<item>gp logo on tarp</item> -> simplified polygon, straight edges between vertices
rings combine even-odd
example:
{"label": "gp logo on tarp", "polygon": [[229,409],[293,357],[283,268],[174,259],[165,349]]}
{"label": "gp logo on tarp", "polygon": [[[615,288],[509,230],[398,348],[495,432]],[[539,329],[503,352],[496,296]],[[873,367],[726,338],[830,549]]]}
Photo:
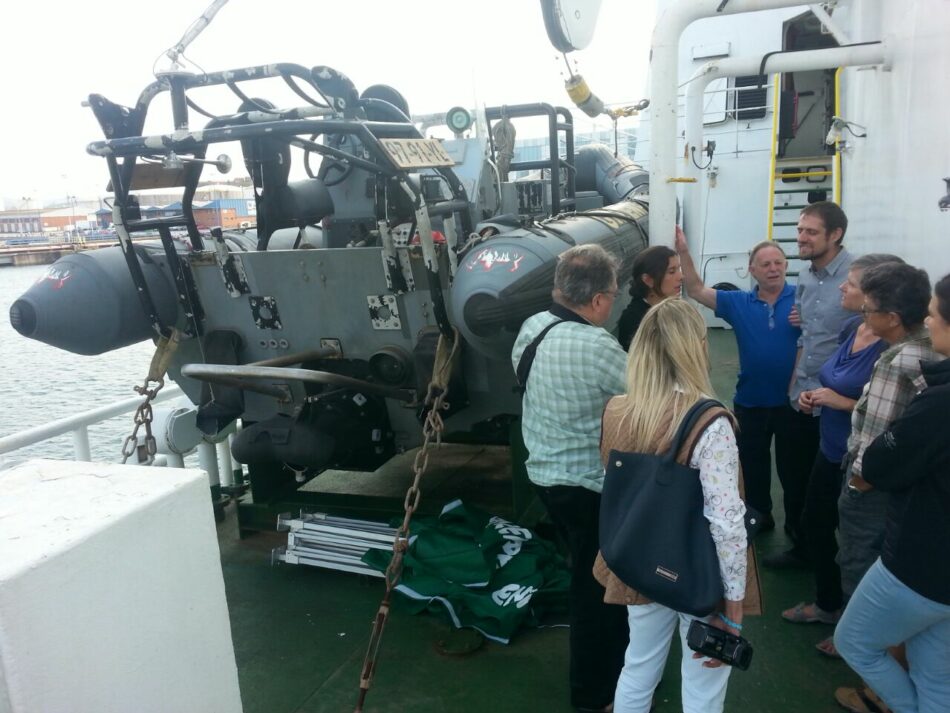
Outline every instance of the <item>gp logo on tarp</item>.
{"label": "gp logo on tarp", "polygon": [[498,568],[502,567],[521,551],[523,543],[533,538],[530,530],[513,524],[499,517],[495,516],[490,519],[488,524],[496,530],[505,540],[501,552],[497,555],[498,563]]}
{"label": "gp logo on tarp", "polygon": [[492,599],[498,606],[505,607],[513,604],[517,608],[523,608],[530,600],[533,594],[539,590],[535,587],[531,586],[524,586],[514,583],[506,585],[492,593]]}

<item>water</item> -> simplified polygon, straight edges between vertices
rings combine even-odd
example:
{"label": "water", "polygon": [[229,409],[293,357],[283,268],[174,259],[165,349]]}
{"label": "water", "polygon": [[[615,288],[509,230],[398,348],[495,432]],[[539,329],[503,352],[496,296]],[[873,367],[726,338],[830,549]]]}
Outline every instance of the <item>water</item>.
{"label": "water", "polygon": [[[24,266],[20,267],[0,267],[0,436],[4,436],[60,418],[136,395],[131,387],[143,383],[155,348],[148,340],[101,356],[82,356],[63,351],[21,336],[9,325],[9,306],[44,274],[48,266]],[[132,431],[132,413],[109,420],[89,429],[92,460],[114,462],[121,460],[120,451],[123,439]],[[67,435],[2,456],[0,466],[8,466],[35,457],[72,458],[72,436]]]}

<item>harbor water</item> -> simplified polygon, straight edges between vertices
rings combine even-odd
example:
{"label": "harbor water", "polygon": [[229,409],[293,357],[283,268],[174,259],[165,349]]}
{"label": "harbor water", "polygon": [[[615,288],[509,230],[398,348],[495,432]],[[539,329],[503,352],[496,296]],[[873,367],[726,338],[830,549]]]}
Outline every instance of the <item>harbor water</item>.
{"label": "harbor water", "polygon": [[[146,341],[100,356],[82,356],[63,351],[21,336],[11,326],[8,318],[10,305],[47,271],[47,266],[0,267],[0,404],[0,437],[113,402],[135,396],[133,387],[144,381],[154,349],[152,342]],[[121,442],[131,431],[133,425],[131,412],[89,428],[92,460],[114,462],[121,460]],[[67,434],[50,441],[0,456],[0,468],[38,457],[72,458],[72,438]]]}

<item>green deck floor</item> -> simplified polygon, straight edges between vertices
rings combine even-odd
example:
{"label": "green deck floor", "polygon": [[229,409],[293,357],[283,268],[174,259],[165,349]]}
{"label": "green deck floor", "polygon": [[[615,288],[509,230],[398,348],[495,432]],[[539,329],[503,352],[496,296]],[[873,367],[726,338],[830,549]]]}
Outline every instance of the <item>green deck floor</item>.
{"label": "green deck floor", "polygon": [[[382,591],[381,580],[301,566],[270,566],[270,551],[286,539],[277,533],[261,533],[239,541],[233,511],[219,529],[222,559],[245,713],[319,713],[352,711],[357,697],[359,674],[372,622]],[[440,655],[437,644],[451,634],[444,621],[431,615],[410,616],[397,603],[384,636],[377,674],[365,708],[367,712],[467,713],[476,711],[569,713],[567,678],[567,629],[554,627],[521,633],[507,647],[486,641],[478,651],[462,657]],[[840,710],[832,697],[835,686],[856,684],[858,680],[843,662],[825,659],[816,652],[813,645],[832,632],[826,625],[792,625],[781,620],[780,610],[814,596],[810,573],[776,572],[761,568],[766,615],[748,619],[745,633],[757,650],[749,672],[734,671],[730,681],[726,711],[829,713]],[[731,397],[737,365],[732,331],[710,331],[714,386],[722,398]],[[679,711],[679,642],[674,642],[664,678],[656,694],[656,713]],[[779,528],[756,541],[760,558],[786,546],[778,511]],[[452,496],[449,477],[441,477],[437,486],[424,491],[424,498],[444,500]],[[781,492],[775,478],[772,498],[781,506]],[[465,457],[449,458],[452,468],[464,466]],[[468,484],[466,500],[478,495]]]}

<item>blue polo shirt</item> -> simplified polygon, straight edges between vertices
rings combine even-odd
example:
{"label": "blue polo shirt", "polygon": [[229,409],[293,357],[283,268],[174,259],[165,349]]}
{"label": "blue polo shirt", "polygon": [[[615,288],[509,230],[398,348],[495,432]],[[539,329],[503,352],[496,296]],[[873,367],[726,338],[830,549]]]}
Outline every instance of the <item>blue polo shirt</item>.
{"label": "blue polo shirt", "polygon": [[751,291],[716,291],[716,314],[734,328],[739,354],[739,374],[734,403],[747,407],[773,407],[787,404],[788,389],[795,363],[800,330],[789,323],[788,318],[795,301],[795,288],[787,284],[773,306],[758,298],[758,287]]}

